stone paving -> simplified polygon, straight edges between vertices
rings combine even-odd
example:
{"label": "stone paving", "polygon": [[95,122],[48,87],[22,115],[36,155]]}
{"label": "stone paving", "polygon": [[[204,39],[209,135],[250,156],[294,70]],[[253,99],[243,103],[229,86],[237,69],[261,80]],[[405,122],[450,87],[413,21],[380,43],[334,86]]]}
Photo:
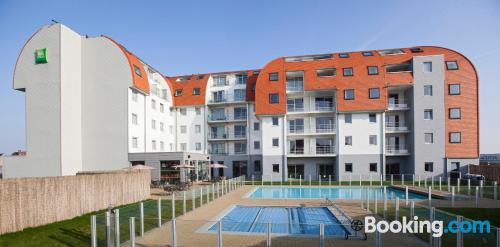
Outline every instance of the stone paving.
{"label": "stone paving", "polygon": [[[271,205],[294,206],[306,205],[309,206],[318,206],[323,204],[325,200],[300,199],[302,200],[289,199],[285,200],[279,199],[256,199],[242,198],[248,193],[256,187],[254,186],[244,186],[207,204],[176,219],[177,246],[217,246],[217,234],[202,232],[200,228],[209,224],[216,224],[217,216],[222,214],[226,209],[233,205]],[[171,223],[169,222],[163,226],[147,232],[144,237],[136,237],[136,246],[171,246]],[[223,246],[266,246],[266,235],[250,234],[223,233]],[[387,233],[381,235],[382,245],[399,246],[426,246],[427,244],[421,240],[410,234],[393,234]],[[271,241],[273,246],[319,246],[319,238],[309,237],[296,237],[273,235]],[[361,209],[359,202],[343,200],[334,200],[335,203],[347,214],[354,219],[363,219],[365,215],[371,213]],[[372,233],[367,240],[351,239],[350,240],[325,238],[325,246],[375,246],[374,241],[375,237]]]}

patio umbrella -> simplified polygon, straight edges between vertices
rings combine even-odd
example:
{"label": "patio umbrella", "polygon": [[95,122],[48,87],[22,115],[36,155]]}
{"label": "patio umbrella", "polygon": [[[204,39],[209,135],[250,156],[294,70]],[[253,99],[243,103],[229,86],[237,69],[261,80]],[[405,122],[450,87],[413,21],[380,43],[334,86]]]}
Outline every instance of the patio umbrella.
{"label": "patio umbrella", "polygon": [[141,165],[137,165],[133,166],[130,166],[122,169],[125,170],[151,170],[155,169],[149,166]]}
{"label": "patio umbrella", "polygon": [[220,164],[211,164],[207,167],[212,168],[227,168],[227,166]]}

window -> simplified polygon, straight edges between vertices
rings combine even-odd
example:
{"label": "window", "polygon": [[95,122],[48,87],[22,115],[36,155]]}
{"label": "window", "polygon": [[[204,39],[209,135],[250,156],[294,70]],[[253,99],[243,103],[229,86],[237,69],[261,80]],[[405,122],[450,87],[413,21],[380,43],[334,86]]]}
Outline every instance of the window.
{"label": "window", "polygon": [[377,172],[377,163],[370,163],[369,166],[369,171],[372,172]]}
{"label": "window", "polygon": [[292,112],[299,112],[304,111],[304,99],[302,98],[288,98],[287,101],[287,111]]}
{"label": "window", "polygon": [[236,84],[246,84],[247,80],[247,74],[237,74],[236,77]]}
{"label": "window", "polygon": [[285,62],[297,62],[308,61],[312,61],[323,60],[332,59],[332,54],[319,54],[317,55],[298,56],[288,57],[285,58]]}
{"label": "window", "polygon": [[193,88],[192,94],[195,95],[200,95],[200,88]]}
{"label": "window", "polygon": [[345,145],[350,146],[352,146],[352,136],[345,136]]}
{"label": "window", "polygon": [[187,132],[187,126],[185,125],[181,125],[180,128],[180,133],[184,133],[183,134]]}
{"label": "window", "polygon": [[349,54],[347,53],[340,53],[339,56],[339,58],[349,58]]}
{"label": "window", "polygon": [[278,81],[279,79],[279,73],[277,72],[271,72],[273,73],[269,73],[269,81]]}
{"label": "window", "polygon": [[423,71],[426,72],[432,72],[432,62],[423,62]]}
{"label": "window", "polygon": [[432,144],[433,142],[433,133],[424,133],[424,143],[427,144]]}
{"label": "window", "polygon": [[459,69],[457,61],[446,61],[446,64],[447,70],[457,70]]}
{"label": "window", "polygon": [[425,162],[425,168],[424,166],[425,172],[433,172],[433,162]]}
{"label": "window", "polygon": [[246,154],[246,147],[247,147],[246,143],[241,143],[237,142],[239,143],[234,143],[234,153],[237,154]]}
{"label": "window", "polygon": [[176,89],[175,92],[174,96],[181,96],[183,91],[182,89]]}
{"label": "window", "polygon": [[272,120],[272,125],[274,126],[278,126],[279,125],[279,121],[278,117],[273,117]]}
{"label": "window", "polygon": [[345,123],[350,123],[348,124],[352,123],[352,114],[348,113],[346,113],[345,116]]}
{"label": "window", "polygon": [[412,65],[411,61],[406,61],[408,62],[405,62],[397,64],[390,64],[386,65],[386,72],[390,73],[403,72],[411,72],[412,70]]}
{"label": "window", "polygon": [[134,70],[135,74],[139,76],[140,77],[142,77],[141,71],[139,67],[136,65],[134,65]]}
{"label": "window", "polygon": [[132,100],[135,102],[139,101],[138,100],[138,93],[134,91],[132,91]]}
{"label": "window", "polygon": [[186,116],[187,114],[187,109],[185,108],[180,108],[179,110],[181,115]]}
{"label": "window", "polygon": [[160,103],[160,112],[163,113],[164,113],[164,104],[162,103]]}
{"label": "window", "polygon": [[449,91],[449,95],[460,95],[461,91],[460,88],[460,84],[450,84],[448,87]]}
{"label": "window", "polygon": [[378,67],[376,66],[369,66],[367,67],[368,73],[368,75],[377,75],[379,74],[378,69]]}
{"label": "window", "polygon": [[234,89],[234,101],[245,101],[246,96],[246,92],[245,89]]}
{"label": "window", "polygon": [[246,126],[244,125],[235,125],[234,128],[234,134],[236,138],[245,138],[246,136]]}
{"label": "window", "polygon": [[432,96],[433,94],[433,90],[432,85],[424,85],[424,96]]}
{"label": "window", "polygon": [[195,150],[200,151],[201,149],[201,144],[202,143],[198,142],[196,143],[195,144]]}
{"label": "window", "polygon": [[433,110],[431,109],[427,109],[425,110],[424,111],[424,120],[432,120],[433,118]]}
{"label": "window", "polygon": [[173,151],[173,143],[169,143],[169,150],[172,151]]}
{"label": "window", "polygon": [[354,100],[355,98],[355,93],[354,89],[348,89],[344,90],[344,99],[347,100]]}
{"label": "window", "polygon": [[156,150],[156,140],[152,140],[152,150]]}
{"label": "window", "polygon": [[164,142],[162,141],[160,141],[160,150],[163,151],[164,151]]}
{"label": "window", "polygon": [[132,124],[134,125],[138,125],[138,118],[137,114],[133,113],[132,114]]}
{"label": "window", "polygon": [[254,72],[253,70],[253,75],[259,75],[260,71],[261,70],[255,70]]}
{"label": "window", "polygon": [[254,125],[254,131],[259,131],[260,129],[260,123],[259,122],[255,122]]}
{"label": "window", "polygon": [[373,52],[369,51],[365,51],[361,53],[363,54],[361,55],[366,56],[373,56]]}
{"label": "window", "polygon": [[377,122],[376,118],[376,114],[369,114],[369,122],[372,123],[376,123]]}
{"label": "window", "polygon": [[381,56],[391,55],[404,54],[404,52],[400,49],[388,49],[384,50],[380,50],[378,51]]}
{"label": "window", "polygon": [[369,91],[369,99],[379,99],[380,97],[380,89],[378,88],[370,88]]}
{"label": "window", "polygon": [[162,131],[163,133],[164,129],[164,123],[162,122],[160,122],[160,131]]}
{"label": "window", "polygon": [[195,125],[195,133],[201,133],[201,125]]}
{"label": "window", "polygon": [[226,75],[215,75],[217,76],[213,76],[213,82],[214,86],[223,86],[228,84],[226,79]]}
{"label": "window", "polygon": [[152,99],[151,102],[151,107],[153,110],[156,109],[156,100]]}
{"label": "window", "polygon": [[134,148],[138,148],[138,138],[136,137],[132,137],[132,147]]}
{"label": "window", "polygon": [[204,78],[204,75],[198,75],[197,78],[197,80],[200,80]]}
{"label": "window", "polygon": [[277,93],[273,93],[269,94],[269,103],[272,104],[278,104],[279,102],[279,94]]}
{"label": "window", "polygon": [[259,150],[260,148],[260,141],[254,141],[254,148],[255,150]]}
{"label": "window", "polygon": [[275,147],[279,147],[279,138],[273,138],[272,141],[272,146]]}
{"label": "window", "polygon": [[449,118],[452,119],[460,119],[461,117],[461,109],[459,108],[450,108],[449,111]]}
{"label": "window", "polygon": [[201,115],[201,108],[199,107],[195,107],[196,116],[197,115]]}
{"label": "window", "polygon": [[369,138],[369,144],[372,145],[377,145],[377,135],[370,135]]}
{"label": "window", "polygon": [[336,75],[336,68],[323,68],[321,69],[317,69],[316,71],[317,77],[331,77]]}
{"label": "window", "polygon": [[259,173],[261,172],[261,161],[259,160],[255,160],[254,163],[254,172]]}
{"label": "window", "polygon": [[273,169],[273,173],[279,173],[279,164],[274,164],[272,165]]}
{"label": "window", "polygon": [[353,76],[353,68],[349,67],[350,68],[343,68],[343,75],[346,76]]}
{"label": "window", "polygon": [[450,139],[449,142],[452,143],[461,143],[461,132],[450,132],[449,139]]}
{"label": "window", "polygon": [[424,52],[422,51],[424,50],[419,47],[413,47],[409,49],[411,50],[410,51],[413,53],[417,53]]}
{"label": "window", "polygon": [[181,147],[181,151],[186,151],[187,149],[187,144],[185,143],[180,143]]}
{"label": "window", "polygon": [[349,172],[352,173],[353,171],[352,163],[345,163],[345,172]]}

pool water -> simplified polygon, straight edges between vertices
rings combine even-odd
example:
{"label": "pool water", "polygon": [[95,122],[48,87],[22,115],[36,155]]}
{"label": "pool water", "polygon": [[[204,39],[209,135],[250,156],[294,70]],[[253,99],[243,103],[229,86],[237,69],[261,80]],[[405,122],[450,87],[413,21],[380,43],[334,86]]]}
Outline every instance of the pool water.
{"label": "pool water", "polygon": [[[340,236],[344,237],[346,233],[345,229],[334,215],[325,207],[294,207],[272,206],[236,206],[221,219],[222,231],[254,233],[266,233],[268,223],[271,223],[271,229],[272,233],[281,234],[304,235],[319,234],[319,224],[324,223],[324,234],[330,236]],[[208,229],[211,231],[217,231],[218,224],[215,224]]]}
{"label": "pool water", "polygon": [[[323,199],[327,198],[332,199],[366,199],[366,194],[367,192],[371,201],[377,196],[377,199],[382,200],[384,199],[384,191],[383,187],[368,188],[356,187],[278,187],[257,187],[247,198],[260,199]],[[396,198],[405,199],[405,191],[390,188],[386,188],[388,201]],[[408,198],[412,199],[422,200],[428,198],[424,195],[408,192]]]}

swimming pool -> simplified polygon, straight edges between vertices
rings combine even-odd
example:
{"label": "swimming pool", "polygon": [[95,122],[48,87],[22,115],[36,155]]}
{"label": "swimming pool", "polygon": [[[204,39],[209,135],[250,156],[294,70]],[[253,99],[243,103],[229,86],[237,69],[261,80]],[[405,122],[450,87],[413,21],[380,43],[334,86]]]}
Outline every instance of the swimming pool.
{"label": "swimming pool", "polygon": [[[315,235],[319,234],[319,224],[323,222],[325,236],[339,236],[343,237],[349,233],[335,216],[330,211],[327,207],[295,207],[273,206],[243,206],[239,205],[234,207],[231,211],[222,217],[221,221],[222,227],[222,231],[231,232],[254,233],[266,233],[268,223],[271,223],[271,232],[275,234],[304,235]],[[208,231],[217,231],[218,224],[213,224]]]}
{"label": "swimming pool", "polygon": [[[254,199],[322,199],[326,198],[333,199],[362,199],[366,198],[366,193],[368,193],[370,199],[374,199],[376,194],[377,199],[384,200],[384,191],[383,187],[372,187],[368,188],[356,187],[284,187],[258,187],[246,197]],[[390,188],[386,188],[387,192],[387,198],[389,200],[398,198],[403,199],[405,198],[405,191]],[[409,199],[415,199],[420,200],[428,198],[424,195],[409,192],[408,195]]]}

